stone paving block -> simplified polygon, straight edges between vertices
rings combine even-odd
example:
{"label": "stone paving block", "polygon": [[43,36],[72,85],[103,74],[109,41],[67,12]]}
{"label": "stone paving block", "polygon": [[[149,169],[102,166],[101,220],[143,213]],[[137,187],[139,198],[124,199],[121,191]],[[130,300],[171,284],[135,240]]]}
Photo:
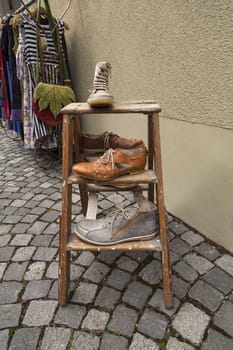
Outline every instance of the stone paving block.
{"label": "stone paving block", "polygon": [[36,216],[41,216],[42,214],[46,212],[46,208],[39,207],[35,207],[35,208],[30,209],[30,213],[33,214],[38,215]]}
{"label": "stone paving block", "polygon": [[48,226],[48,223],[37,220],[30,228],[28,231],[30,233],[37,235],[42,234],[47,226]]}
{"label": "stone paving block", "polygon": [[7,350],[8,346],[9,332],[8,330],[2,330],[4,331],[0,331],[0,349],[3,350]]}
{"label": "stone paving block", "polygon": [[185,241],[190,245],[193,247],[203,242],[204,241],[204,237],[203,237],[199,234],[195,233],[192,231],[187,231],[181,235],[181,238]]}
{"label": "stone paving block", "polygon": [[178,341],[176,338],[170,337],[168,341],[166,346],[166,350],[195,350],[193,346],[190,345],[183,342]]}
{"label": "stone paving block", "polygon": [[215,246],[207,242],[203,242],[203,243],[199,245],[200,246],[194,248],[194,250],[202,255],[208,259],[208,260],[213,261],[219,257],[220,255],[220,253]]}
{"label": "stone paving block", "polygon": [[142,309],[151,295],[153,290],[149,287],[145,285],[140,282],[135,281],[131,283],[130,283],[127,288],[123,295],[122,300],[130,305],[135,307],[139,309]]}
{"label": "stone paving block", "polygon": [[45,189],[50,188],[53,184],[49,182],[43,182],[40,186],[40,187]]}
{"label": "stone paving block", "polygon": [[28,267],[28,269],[25,274],[24,278],[26,281],[31,280],[38,280],[42,279],[44,272],[45,272],[46,264],[45,262],[37,262],[30,264]]}
{"label": "stone paving block", "polygon": [[119,269],[113,269],[106,282],[106,284],[114,288],[119,290],[123,290],[125,288],[129,281],[131,277],[131,275],[127,272],[123,271]]}
{"label": "stone paving block", "polygon": [[7,233],[11,232],[13,226],[11,225],[6,225],[2,224],[1,226],[0,224],[0,235],[9,234]]}
{"label": "stone paving block", "polygon": [[162,339],[164,336],[168,325],[168,321],[166,317],[163,315],[159,313],[149,309],[145,309],[145,310],[139,321],[137,328],[137,330],[147,336],[152,337],[150,338]]}
{"label": "stone paving block", "polygon": [[74,264],[71,264],[70,280],[73,281],[77,281],[82,275],[85,270],[86,269],[82,267]]}
{"label": "stone paving block", "polygon": [[233,257],[227,254],[224,254],[223,256],[219,258],[215,261],[216,265],[217,265],[232,276],[233,276]]}
{"label": "stone paving block", "polygon": [[82,251],[78,258],[75,261],[75,263],[79,264],[85,267],[86,267],[90,266],[94,259],[95,259],[95,255],[91,252],[86,251]]}
{"label": "stone paving block", "polygon": [[40,219],[43,221],[51,223],[57,220],[60,214],[60,212],[59,211],[52,210],[45,212]]}
{"label": "stone paving block", "polygon": [[[170,264],[173,265],[180,260],[180,257],[177,255],[179,254],[177,254],[172,251],[170,251]],[[161,256],[161,253],[160,254]]]}
{"label": "stone paving block", "polygon": [[28,228],[29,230],[30,224],[20,223],[22,222],[18,223],[13,227],[11,232],[14,234],[21,234],[25,232],[27,232]]}
{"label": "stone paving block", "polygon": [[93,302],[95,297],[98,286],[96,284],[90,283],[79,283],[79,285],[74,294],[72,298],[72,302],[77,302],[83,304],[87,304]]}
{"label": "stone paving block", "polygon": [[36,246],[47,247],[49,246],[51,242],[54,237],[52,235],[48,235],[42,234],[44,235],[38,235],[31,241],[31,245]]}
{"label": "stone paving block", "polygon": [[47,209],[50,208],[55,204],[54,201],[47,199],[46,199],[41,202],[39,204],[40,207],[43,207]]}
{"label": "stone paving block", "polygon": [[19,216],[21,215],[16,215],[15,213],[17,209],[17,208],[12,207],[8,206],[9,207],[6,207],[1,210],[1,214],[7,216],[5,217],[10,217],[11,215],[15,217]]}
{"label": "stone paving block", "polygon": [[98,254],[98,260],[99,260],[109,265],[112,265],[120,254],[121,254],[120,252],[112,251],[111,252],[105,251],[107,252],[102,252]]}
{"label": "stone paving block", "polygon": [[227,301],[223,303],[221,307],[215,315],[214,318],[214,324],[221,329],[226,333],[232,337],[233,337],[233,303],[229,301]]}
{"label": "stone paving block", "polygon": [[88,313],[82,322],[81,327],[84,330],[98,331],[102,331],[105,330],[107,322],[108,322],[110,315],[109,313],[95,309],[92,309],[88,311]]}
{"label": "stone paving block", "polygon": [[59,224],[55,223],[51,223],[51,224],[47,226],[43,233],[45,234],[49,234],[56,235],[58,232],[59,234]]}
{"label": "stone paving block", "polygon": [[173,301],[174,305],[172,309],[167,309],[165,306],[164,298],[164,294],[163,290],[159,289],[157,289],[150,300],[149,300],[148,304],[153,307],[169,316],[172,316],[176,311],[179,306],[180,302],[176,297],[173,297]]}
{"label": "stone paving block", "polygon": [[34,281],[30,281],[27,285],[26,288],[22,297],[23,300],[29,300],[43,298],[47,296],[51,286],[52,281],[46,280],[32,280]]}
{"label": "stone paving block", "polygon": [[38,326],[33,328],[23,328],[17,329],[13,336],[9,350],[36,350],[41,330]]}
{"label": "stone paving block", "polygon": [[180,278],[174,275],[172,275],[172,286],[174,295],[175,295],[180,299],[184,298],[186,295],[190,287],[189,283],[186,282]]}
{"label": "stone paving block", "polygon": [[129,348],[129,350],[159,350],[159,348],[157,344],[153,341],[152,340],[147,338],[141,334],[139,333],[135,333],[132,340],[131,344]]}
{"label": "stone paving block", "polygon": [[192,248],[192,247],[181,239],[179,238],[174,238],[170,243],[170,249],[173,251],[180,257],[188,253]]}
{"label": "stone paving block", "polygon": [[134,272],[137,268],[139,265],[136,261],[126,256],[121,256],[117,261],[116,265],[117,265],[118,268],[125,270],[129,272]]}
{"label": "stone paving block", "polygon": [[143,268],[143,269],[139,274],[140,277],[146,282],[152,285],[156,284],[160,282],[162,278],[162,270],[160,261],[154,260],[151,262]]}
{"label": "stone paving block", "polygon": [[113,309],[116,303],[117,303],[121,296],[121,293],[118,291],[112,288],[104,286],[100,291],[95,300],[95,306],[98,306],[109,309]]}
{"label": "stone paving block", "polygon": [[23,208],[18,208],[14,213],[15,216],[20,216],[24,217],[28,214],[30,214],[28,213],[32,214],[31,211],[31,209],[27,208],[25,208],[21,207]]}
{"label": "stone paving block", "polygon": [[208,334],[207,338],[203,343],[201,349],[202,350],[232,350],[233,348],[233,339],[231,338],[229,338],[218,332],[212,329],[211,328],[208,332]]}
{"label": "stone paving block", "polygon": [[198,273],[202,275],[209,271],[210,269],[214,267],[214,265],[209,261],[205,258],[201,256],[199,256],[195,253],[191,254],[189,254],[184,257],[185,262],[186,262],[195,269]]}
{"label": "stone paving block", "polygon": [[128,340],[124,337],[123,336],[119,336],[112,334],[104,334],[104,335],[102,338],[101,343],[99,349],[102,350],[124,350],[126,349],[128,344]]}
{"label": "stone paving block", "polygon": [[85,306],[82,306],[69,303],[64,307],[60,306],[57,312],[56,313],[54,321],[55,323],[61,325],[65,325],[71,328],[78,329],[79,329],[81,323],[86,313],[86,309]]}
{"label": "stone paving block", "polygon": [[17,327],[19,323],[19,319],[21,314],[22,305],[18,304],[9,304],[5,305],[0,305],[0,329],[15,327]]}
{"label": "stone paving block", "polygon": [[0,263],[0,281],[2,277],[7,266],[7,263]]}
{"label": "stone paving block", "polygon": [[193,285],[188,294],[190,298],[197,301],[207,308],[212,312],[216,311],[222,302],[224,298],[224,295],[214,288],[208,284],[200,280]]}
{"label": "stone paving block", "polygon": [[28,214],[24,216],[21,220],[21,222],[32,224],[38,219],[38,216],[34,214]]}
{"label": "stone paving block", "polygon": [[147,256],[151,256],[152,254],[148,252],[142,251],[134,251],[132,252],[126,252],[125,254],[133,259],[139,263],[139,264],[146,260],[149,257]]}
{"label": "stone paving block", "polygon": [[229,296],[229,300],[233,302],[233,292],[231,292],[231,294]]}
{"label": "stone paving block", "polygon": [[11,204],[12,207],[19,207],[20,208],[24,206],[27,201],[26,200],[18,199],[16,200],[14,200]]}
{"label": "stone paving block", "polygon": [[34,260],[49,261],[53,260],[53,259],[57,253],[57,248],[43,247],[38,247],[32,259]]}
{"label": "stone paving block", "polygon": [[22,220],[22,217],[18,215],[6,215],[4,219],[2,220],[3,224],[16,224]]}
{"label": "stone paving block", "polygon": [[17,249],[13,257],[12,256],[12,261],[16,261],[19,262],[23,261],[27,261],[31,259],[36,249],[35,247],[30,247],[31,246],[27,247],[22,247]]}
{"label": "stone paving block", "polygon": [[3,282],[1,283],[0,284],[0,304],[8,304],[17,302],[18,296],[23,287],[23,284],[18,282]]}
{"label": "stone paving block", "polygon": [[172,230],[175,234],[180,235],[186,231],[188,230],[186,226],[184,224],[175,222],[176,221],[172,221],[168,226],[170,230]]}
{"label": "stone paving block", "polygon": [[46,275],[47,278],[56,279],[58,278],[58,263],[56,262],[52,262],[49,266],[47,270]]}
{"label": "stone paving block", "polygon": [[200,309],[189,303],[184,303],[181,307],[178,313],[172,323],[172,324],[175,329],[183,338],[187,339],[195,345],[200,345],[204,335],[206,329],[210,321],[210,317]]}
{"label": "stone paving block", "polygon": [[57,306],[57,301],[31,301],[27,310],[25,316],[23,320],[23,324],[27,326],[34,326],[32,327],[48,325],[51,321],[53,318],[54,313]]}
{"label": "stone paving block", "polygon": [[94,261],[84,274],[84,278],[86,278],[95,283],[98,283],[106,276],[110,269],[109,268],[109,267],[102,263],[95,261]]}
{"label": "stone paving block", "polygon": [[98,336],[90,334],[83,332],[77,331],[79,332],[75,332],[73,337],[72,344],[70,350],[79,350],[83,349],[88,350],[98,350],[99,348],[100,340]]}
{"label": "stone paving block", "polygon": [[6,246],[8,247],[0,247],[0,262],[6,262],[10,261],[11,258],[13,254],[15,248],[14,247],[10,247]]}
{"label": "stone paving block", "polygon": [[27,246],[31,240],[33,236],[30,234],[16,234],[10,243],[10,245],[17,246]]}
{"label": "stone paving block", "polygon": [[194,282],[197,279],[198,275],[196,271],[190,266],[183,261],[179,261],[173,268],[173,270],[178,273],[178,275],[184,279],[186,281],[190,283]]}
{"label": "stone paving block", "polygon": [[133,310],[123,305],[118,305],[115,309],[113,313],[112,317],[107,327],[110,331],[114,332],[127,337],[131,337],[133,334],[134,330],[137,320],[138,316],[136,312]]}
{"label": "stone paving block", "polygon": [[44,334],[41,345],[40,350],[66,350],[68,344],[70,339],[71,334],[71,330],[59,327],[57,328],[53,328],[47,327]]}
{"label": "stone paving block", "polygon": [[0,238],[0,247],[4,247],[7,246],[7,245],[11,239],[12,238],[11,235],[7,234],[8,235],[1,235]]}

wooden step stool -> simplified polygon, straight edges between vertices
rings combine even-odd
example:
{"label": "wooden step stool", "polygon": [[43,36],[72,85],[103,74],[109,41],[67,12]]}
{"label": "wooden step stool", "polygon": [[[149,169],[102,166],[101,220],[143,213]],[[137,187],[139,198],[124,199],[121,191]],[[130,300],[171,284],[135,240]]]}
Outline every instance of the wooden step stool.
{"label": "wooden step stool", "polygon": [[[155,101],[133,101],[129,102],[115,102],[112,107],[104,108],[90,108],[87,103],[71,103],[62,109],[63,116],[63,154],[62,177],[62,203],[60,227],[59,253],[59,303],[64,306],[67,302],[67,297],[69,285],[70,269],[70,252],[83,250],[96,251],[149,251],[161,251],[162,255],[162,263],[161,263],[163,279],[165,306],[170,309],[173,305],[173,300],[171,282],[169,242],[168,238],[167,219],[164,201],[161,155],[159,119],[160,106]],[[72,173],[72,165],[76,162],[83,160],[80,139],[81,132],[80,127],[80,116],[84,114],[92,114],[95,118],[102,114],[131,114],[132,119],[135,114],[146,115],[148,126],[148,170],[141,174],[133,175],[124,175],[107,182],[105,180],[104,185],[98,181],[91,181]],[[137,185],[132,189],[138,196],[145,188],[148,192],[148,198],[151,202],[155,201],[154,195],[156,192],[156,201],[158,212],[159,234],[159,238],[143,241],[127,242],[109,246],[97,246],[93,244],[88,244],[78,239],[76,235],[71,233],[72,197],[72,184],[79,184],[80,194],[83,213],[88,215],[89,218],[95,218],[96,214],[96,194],[100,191],[115,191],[119,192],[123,189],[117,190],[115,186],[124,185]],[[132,190],[126,188],[127,191]]]}

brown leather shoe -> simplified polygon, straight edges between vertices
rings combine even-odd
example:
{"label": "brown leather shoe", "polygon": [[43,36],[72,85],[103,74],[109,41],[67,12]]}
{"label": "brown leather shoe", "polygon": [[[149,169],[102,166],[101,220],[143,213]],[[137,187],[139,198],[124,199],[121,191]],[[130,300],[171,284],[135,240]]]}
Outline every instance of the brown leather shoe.
{"label": "brown leather shoe", "polygon": [[85,178],[102,181],[110,180],[124,174],[134,174],[139,173],[144,171],[146,163],[147,157],[147,151],[145,145],[143,145],[133,149],[120,149],[118,148],[114,150],[110,148],[110,149],[105,152],[104,155],[97,159],[90,162],[81,162],[73,165],[72,170]]}
{"label": "brown leather shoe", "polygon": [[139,139],[129,139],[118,136],[119,135],[107,131],[103,133],[98,135],[96,134],[82,133],[81,138],[81,148],[83,151],[94,150],[98,152],[103,152],[110,148],[114,148],[112,149],[118,148],[131,149],[143,144],[143,140]]}

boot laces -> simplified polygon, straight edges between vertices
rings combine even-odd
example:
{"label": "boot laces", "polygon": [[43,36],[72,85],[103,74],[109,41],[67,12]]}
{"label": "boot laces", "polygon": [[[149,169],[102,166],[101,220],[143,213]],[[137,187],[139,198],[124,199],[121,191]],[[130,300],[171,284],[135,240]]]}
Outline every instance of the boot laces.
{"label": "boot laces", "polygon": [[117,208],[116,210],[112,211],[109,215],[109,222],[111,225],[111,232],[113,232],[113,226],[116,219],[120,216],[121,216],[120,224],[119,224],[120,226],[123,220],[124,219],[128,220],[130,217],[130,211],[126,208]]}
{"label": "boot laces", "polygon": [[95,74],[93,84],[93,90],[108,90],[108,82],[111,71],[111,64],[106,62],[107,63],[103,62],[105,63],[97,64],[96,67]]}

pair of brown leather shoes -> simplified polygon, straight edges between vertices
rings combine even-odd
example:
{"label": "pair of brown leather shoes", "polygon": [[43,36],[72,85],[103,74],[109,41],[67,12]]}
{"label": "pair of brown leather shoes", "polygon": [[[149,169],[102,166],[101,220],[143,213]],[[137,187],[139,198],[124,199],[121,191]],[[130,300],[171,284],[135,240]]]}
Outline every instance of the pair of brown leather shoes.
{"label": "pair of brown leather shoes", "polygon": [[134,174],[139,173],[144,171],[147,159],[147,149],[143,143],[136,147],[130,149],[126,149],[118,148],[114,149],[110,148],[99,158],[95,160],[88,162],[81,162],[73,165],[72,170],[76,173],[86,178],[95,180],[104,181],[110,180],[124,174]]}
{"label": "pair of brown leather shoes", "polygon": [[96,134],[82,133],[81,138],[81,149],[85,152],[87,152],[91,150],[95,150],[97,152],[103,152],[110,148],[116,149],[115,148],[131,149],[143,144],[143,140],[139,139],[128,139],[123,137],[117,136],[119,135],[107,131],[101,134]]}

